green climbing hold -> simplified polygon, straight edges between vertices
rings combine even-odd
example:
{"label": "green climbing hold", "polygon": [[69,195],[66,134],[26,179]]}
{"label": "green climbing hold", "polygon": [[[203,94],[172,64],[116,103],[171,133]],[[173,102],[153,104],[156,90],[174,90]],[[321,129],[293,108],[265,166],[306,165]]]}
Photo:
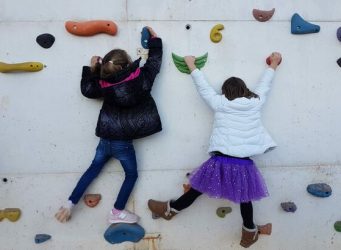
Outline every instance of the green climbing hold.
{"label": "green climbing hold", "polygon": [[223,218],[225,217],[225,215],[231,212],[232,212],[232,208],[230,207],[219,207],[221,208],[217,208],[216,213],[218,217]]}
{"label": "green climbing hold", "polygon": [[335,221],[334,227],[337,232],[341,232],[341,221],[337,221],[336,223]]}
{"label": "green climbing hold", "polygon": [[[179,56],[173,53],[172,54],[173,61],[178,70],[183,73],[190,74],[190,71],[186,64],[184,60],[184,57]],[[205,64],[207,61],[208,53],[205,54],[199,57],[196,57],[195,62],[196,67],[199,69],[203,68]]]}

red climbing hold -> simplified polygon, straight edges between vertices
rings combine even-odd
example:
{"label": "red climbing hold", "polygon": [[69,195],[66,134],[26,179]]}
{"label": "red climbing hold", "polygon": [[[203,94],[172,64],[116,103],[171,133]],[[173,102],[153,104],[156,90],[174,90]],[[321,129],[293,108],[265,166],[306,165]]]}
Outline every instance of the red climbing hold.
{"label": "red climbing hold", "polygon": [[258,20],[260,22],[264,22],[270,20],[273,15],[275,11],[275,8],[271,9],[273,10],[267,11],[255,9],[253,9],[253,15],[257,21]]}

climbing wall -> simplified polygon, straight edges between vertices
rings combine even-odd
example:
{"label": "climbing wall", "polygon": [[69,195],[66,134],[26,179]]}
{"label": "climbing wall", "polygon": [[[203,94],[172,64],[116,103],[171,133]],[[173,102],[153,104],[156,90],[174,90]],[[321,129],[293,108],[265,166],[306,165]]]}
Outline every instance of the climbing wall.
{"label": "climbing wall", "polygon": [[[341,1],[303,1],[175,0],[158,0],[51,1],[35,0],[19,1],[1,0],[0,17],[0,61],[7,63],[40,62],[46,66],[39,72],[0,73],[0,209],[21,208],[21,215],[18,221],[12,222],[5,218],[0,221],[0,249],[130,249],[199,250],[240,249],[241,221],[238,206],[223,200],[215,200],[202,196],[194,204],[171,221],[153,220],[147,206],[147,199],[167,199],[178,196],[183,192],[182,184],[187,182],[186,174],[208,158],[207,149],[211,127],[212,113],[195,91],[190,76],[179,72],[172,61],[172,52],[182,56],[189,54],[198,56],[208,52],[208,60],[202,70],[216,90],[220,89],[222,82],[230,76],[238,76],[245,80],[249,87],[253,88],[266,66],[265,59],[273,50],[283,54],[283,61],[278,69],[268,102],[264,108],[263,122],[279,146],[275,151],[254,158],[265,178],[271,196],[254,204],[255,223],[273,222],[273,236],[260,238],[252,249],[286,250],[291,249],[304,250],[341,249],[341,234],[334,229],[334,223],[341,220],[340,207],[341,196],[340,115],[341,69],[336,62],[341,56],[341,43],[335,34],[341,25]],[[161,71],[154,84],[153,93],[163,124],[163,131],[147,138],[135,141],[139,171],[139,179],[127,208],[137,213],[146,232],[145,239],[136,244],[128,242],[113,246],[104,240],[103,235],[108,225],[107,216],[124,176],[120,164],[112,159],[89,189],[90,193],[100,193],[103,197],[96,207],[90,208],[80,201],[69,223],[61,224],[55,220],[54,214],[69,195],[81,174],[85,171],[93,158],[98,139],[94,134],[101,101],[87,99],[81,95],[79,86],[82,65],[89,65],[92,54],[102,56],[113,48],[123,48],[134,58],[138,58],[137,49],[142,47],[140,40],[142,27],[150,25],[164,41],[164,53]],[[97,19],[114,21],[119,28],[115,37],[104,34],[88,37],[78,37],[67,32],[64,26],[66,21],[87,21]],[[291,16],[298,12],[306,21],[319,25],[321,29],[317,34],[291,35]],[[314,197],[306,191],[306,186],[313,183],[328,183],[332,189],[332,195],[326,198]],[[257,22],[251,13],[254,8],[265,10],[276,9],[273,17],[267,22]],[[45,50],[36,43],[36,37],[44,33],[51,33],[56,39],[51,48]],[[216,24],[223,24],[222,39],[217,44],[210,41],[210,31]],[[294,201],[298,209],[293,213],[287,213],[281,207],[281,202]],[[51,234],[51,239],[39,245],[34,244],[35,234]],[[216,215],[218,207],[231,207],[232,211],[223,218]]]}

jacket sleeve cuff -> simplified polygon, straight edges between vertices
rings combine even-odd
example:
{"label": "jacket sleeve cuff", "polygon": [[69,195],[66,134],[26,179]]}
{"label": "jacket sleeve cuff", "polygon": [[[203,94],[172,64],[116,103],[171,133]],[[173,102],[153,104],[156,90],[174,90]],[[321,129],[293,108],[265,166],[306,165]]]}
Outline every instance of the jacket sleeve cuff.
{"label": "jacket sleeve cuff", "polygon": [[202,72],[197,68],[195,69],[191,72],[192,79],[193,78],[195,79],[201,76],[202,74]]}

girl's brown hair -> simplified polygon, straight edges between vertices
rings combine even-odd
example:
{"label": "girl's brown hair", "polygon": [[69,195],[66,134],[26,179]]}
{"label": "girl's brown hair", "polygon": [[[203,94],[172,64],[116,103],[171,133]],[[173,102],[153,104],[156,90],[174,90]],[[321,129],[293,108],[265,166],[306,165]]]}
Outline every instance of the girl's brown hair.
{"label": "girl's brown hair", "polygon": [[131,64],[131,59],[129,55],[128,55],[126,51],[119,49],[114,49],[107,53],[102,60],[102,64],[100,70],[100,77],[102,78],[106,78],[119,71],[130,66]]}
{"label": "girl's brown hair", "polygon": [[249,98],[247,99],[254,98],[259,98],[259,96],[248,89],[246,85],[242,79],[235,77],[230,77],[223,83],[222,88],[222,92],[228,100],[232,101],[233,100],[237,98],[244,97]]}

